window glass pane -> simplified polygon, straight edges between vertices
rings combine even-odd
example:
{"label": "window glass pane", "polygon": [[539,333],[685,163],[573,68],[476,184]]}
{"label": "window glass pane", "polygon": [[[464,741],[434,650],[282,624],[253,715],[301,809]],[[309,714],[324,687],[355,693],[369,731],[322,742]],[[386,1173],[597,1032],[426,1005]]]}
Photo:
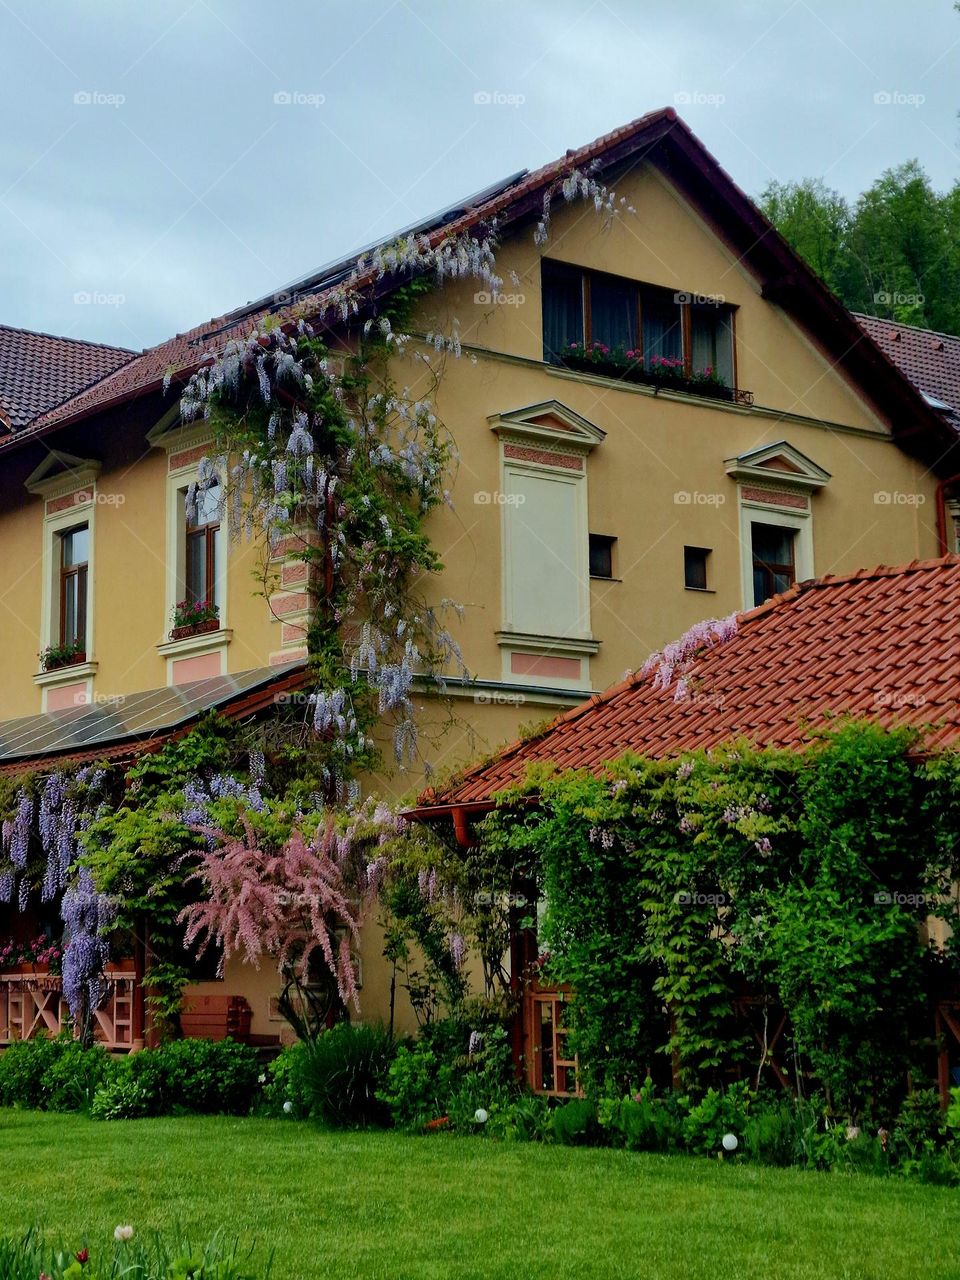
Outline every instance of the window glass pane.
{"label": "window glass pane", "polygon": [[795,529],[785,527],[754,523],[752,529],[753,554],[755,559],[760,560],[771,566],[793,565],[793,546]]}
{"label": "window glass pane", "polygon": [[729,308],[713,306],[706,304],[691,304],[692,368],[696,373],[709,369],[716,373],[728,387],[733,385],[732,314]]}
{"label": "window glass pane", "polygon": [[564,351],[568,350],[571,344],[583,342],[584,333],[583,318],[582,273],[577,269],[545,261],[542,264],[542,300],[544,360],[555,362]]}
{"label": "window glass pane", "polygon": [[631,282],[603,275],[590,275],[591,342],[604,344],[612,350],[634,350],[637,342],[637,288]]}
{"label": "window glass pane", "polygon": [[644,360],[648,363],[653,356],[678,360],[683,357],[682,316],[681,305],[673,300],[673,295],[665,290],[641,290],[641,311]]}
{"label": "window glass pane", "polygon": [[77,589],[78,581],[76,575],[72,575],[64,580],[62,603],[63,610],[62,625],[62,644],[74,644],[77,636],[77,624],[78,608]]}
{"label": "window glass pane", "polygon": [[191,522],[188,517],[188,527],[198,527],[212,523],[219,523],[220,486],[215,484],[205,490],[196,492],[196,508],[195,519]]}
{"label": "window glass pane", "polygon": [[205,600],[206,596],[206,539],[203,533],[198,532],[188,535],[186,542],[186,599],[193,603]]}
{"label": "window glass pane", "polygon": [[786,527],[753,523],[751,533],[752,544],[754,604],[759,605],[774,595],[787,590],[795,581],[794,545],[796,530]]}
{"label": "window glass pane", "polygon": [[64,568],[68,568],[87,563],[89,551],[89,532],[88,527],[84,525],[68,531],[61,535],[62,555],[62,564]]}

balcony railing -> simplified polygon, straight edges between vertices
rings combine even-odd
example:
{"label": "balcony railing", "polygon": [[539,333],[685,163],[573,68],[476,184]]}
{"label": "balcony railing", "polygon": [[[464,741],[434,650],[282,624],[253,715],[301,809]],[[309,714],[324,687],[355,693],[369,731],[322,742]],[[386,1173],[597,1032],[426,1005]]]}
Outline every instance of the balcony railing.
{"label": "balcony railing", "polygon": [[[62,979],[57,975],[40,972],[30,973],[9,971],[0,973],[0,1047],[16,1041],[35,1038],[39,1033],[54,1037],[71,1027],[68,1005],[62,994]],[[131,1050],[139,1033],[136,1028],[135,975],[131,972],[107,972],[107,991],[100,1008],[95,1012],[94,1038],[107,1049],[113,1051]]]}

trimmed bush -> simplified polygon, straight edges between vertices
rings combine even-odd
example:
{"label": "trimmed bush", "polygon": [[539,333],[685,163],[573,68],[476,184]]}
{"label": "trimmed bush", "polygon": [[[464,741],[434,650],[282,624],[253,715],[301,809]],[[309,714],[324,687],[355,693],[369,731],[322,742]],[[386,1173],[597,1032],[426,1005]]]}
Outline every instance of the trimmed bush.
{"label": "trimmed bush", "polygon": [[117,1062],[116,1069],[96,1092],[90,1114],[99,1119],[117,1119],[180,1113],[245,1114],[249,1112],[258,1088],[258,1066],[255,1050],[232,1041],[182,1040],[132,1055]]}

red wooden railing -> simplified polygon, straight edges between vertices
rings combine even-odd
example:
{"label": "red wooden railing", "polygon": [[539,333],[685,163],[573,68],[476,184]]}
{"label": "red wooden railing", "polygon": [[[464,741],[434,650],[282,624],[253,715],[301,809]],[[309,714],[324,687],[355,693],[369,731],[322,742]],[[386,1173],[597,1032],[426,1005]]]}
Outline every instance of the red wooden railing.
{"label": "red wooden railing", "polygon": [[[42,1034],[56,1036],[70,1027],[69,1009],[63,997],[60,977],[52,974],[5,972],[0,974],[0,1046]],[[107,972],[106,977],[108,990],[103,1002],[96,1012],[94,1033],[96,1040],[109,1050],[131,1050],[142,1033],[138,1027],[138,1004],[136,975],[130,971]]]}

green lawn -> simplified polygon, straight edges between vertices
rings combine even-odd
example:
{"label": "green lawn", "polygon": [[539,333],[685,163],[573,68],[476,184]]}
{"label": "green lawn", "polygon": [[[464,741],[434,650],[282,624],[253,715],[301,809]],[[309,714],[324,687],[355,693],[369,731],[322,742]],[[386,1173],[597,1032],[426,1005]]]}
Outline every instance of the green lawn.
{"label": "green lawn", "polygon": [[36,1222],[65,1243],[106,1241],[119,1222],[144,1230],[179,1223],[198,1238],[221,1228],[276,1248],[275,1278],[449,1277],[518,1280],[523,1277],[627,1277],[645,1280],[784,1280],[788,1277],[835,1277],[895,1280],[960,1278],[960,1193],[891,1179],[760,1169],[716,1161],[450,1138],[415,1138],[391,1133],[331,1134],[302,1123],[255,1119],[183,1118],[106,1123],[79,1117],[0,1110],[0,1230],[10,1233]]}

